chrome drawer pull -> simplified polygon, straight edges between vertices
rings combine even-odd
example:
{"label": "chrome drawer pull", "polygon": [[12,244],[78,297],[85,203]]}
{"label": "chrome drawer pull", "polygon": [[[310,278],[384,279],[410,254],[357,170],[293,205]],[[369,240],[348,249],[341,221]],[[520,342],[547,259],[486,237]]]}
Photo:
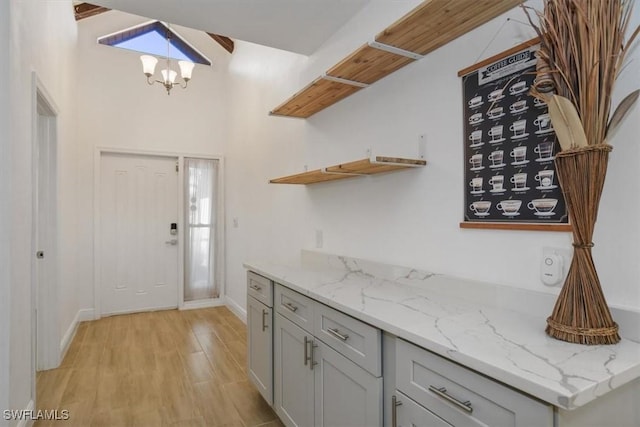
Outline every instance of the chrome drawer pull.
{"label": "chrome drawer pull", "polygon": [[442,387],[438,388],[432,385],[430,385],[428,390],[442,398],[457,406],[467,412],[472,414],[473,409],[470,401],[461,402],[448,394],[446,388]]}
{"label": "chrome drawer pull", "polygon": [[315,361],[315,357],[314,350],[319,346],[315,344],[313,340],[309,340],[310,344],[311,350],[310,348],[311,353],[310,358],[310,370],[313,370],[315,365],[316,365],[319,363]]}
{"label": "chrome drawer pull", "polygon": [[288,309],[293,312],[296,312],[298,308],[298,307],[294,305],[289,302],[286,302],[282,304]]}
{"label": "chrome drawer pull", "polygon": [[402,402],[398,400],[396,396],[392,394],[392,404],[391,402],[392,408],[392,427],[397,427],[397,414],[398,406],[402,406]]}
{"label": "chrome drawer pull", "polygon": [[312,342],[312,341],[307,338],[307,336],[305,336],[304,339],[304,364],[305,366],[308,364],[310,357],[309,359],[308,352],[308,344]]}
{"label": "chrome drawer pull", "polygon": [[260,286],[254,285],[250,285],[250,288],[257,291],[261,291],[262,288]]}
{"label": "chrome drawer pull", "polygon": [[338,329],[334,329],[328,328],[327,330],[330,334],[339,339],[343,341],[346,341],[349,337],[349,335],[344,335],[339,332]]}

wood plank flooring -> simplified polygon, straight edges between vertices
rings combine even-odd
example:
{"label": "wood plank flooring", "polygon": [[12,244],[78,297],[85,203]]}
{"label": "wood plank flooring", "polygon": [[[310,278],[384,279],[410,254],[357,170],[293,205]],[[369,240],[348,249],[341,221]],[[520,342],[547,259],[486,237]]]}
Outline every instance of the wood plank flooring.
{"label": "wood plank flooring", "polygon": [[69,426],[141,427],[182,426],[277,427],[283,425],[246,377],[246,327],[234,314],[224,307],[184,311],[173,310],[114,316],[80,324],[75,337],[60,367],[56,369],[39,372],[37,376],[37,408],[44,410],[69,410],[69,421],[37,421],[34,426],[43,427],[52,425]]}

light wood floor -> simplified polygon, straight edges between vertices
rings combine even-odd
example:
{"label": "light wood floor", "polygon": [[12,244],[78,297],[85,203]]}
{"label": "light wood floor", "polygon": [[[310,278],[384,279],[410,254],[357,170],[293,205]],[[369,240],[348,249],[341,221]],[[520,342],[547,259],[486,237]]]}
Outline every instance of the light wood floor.
{"label": "light wood floor", "polygon": [[142,427],[171,426],[258,426],[271,427],[282,426],[274,413],[247,379],[246,370],[246,326],[225,307],[185,311],[173,310],[115,316],[81,324],[64,360],[59,368],[37,373],[37,407],[44,410],[67,409],[71,417],[68,421],[48,422],[38,421],[35,425],[39,427],[51,425],[78,426],[138,426]]}

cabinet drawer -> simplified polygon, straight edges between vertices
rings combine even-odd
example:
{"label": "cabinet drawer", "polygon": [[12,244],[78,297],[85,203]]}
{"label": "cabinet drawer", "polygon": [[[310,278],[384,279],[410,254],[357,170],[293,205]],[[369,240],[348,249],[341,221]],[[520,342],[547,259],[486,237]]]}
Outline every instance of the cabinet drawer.
{"label": "cabinet drawer", "polygon": [[269,307],[273,307],[273,286],[271,280],[250,271],[247,274],[247,294],[253,297]]}
{"label": "cabinet drawer", "polygon": [[314,335],[321,340],[345,356],[377,377],[381,376],[381,331],[378,329],[322,304],[318,303],[315,309]]}
{"label": "cabinet drawer", "polygon": [[308,332],[313,333],[313,317],[314,307],[316,303],[311,299],[305,296],[287,288],[281,285],[276,286],[274,306],[275,310],[283,316],[299,326]]}
{"label": "cabinet drawer", "polygon": [[396,390],[395,394],[396,400],[395,412],[396,410],[396,423],[393,427],[452,427],[450,424],[435,415],[400,392]]}
{"label": "cabinet drawer", "polygon": [[518,392],[484,376],[405,341],[398,339],[396,349],[396,373],[397,389],[401,391],[447,422],[453,425],[478,426],[514,426],[519,427],[535,425],[540,427],[553,425],[553,412],[551,406]]}

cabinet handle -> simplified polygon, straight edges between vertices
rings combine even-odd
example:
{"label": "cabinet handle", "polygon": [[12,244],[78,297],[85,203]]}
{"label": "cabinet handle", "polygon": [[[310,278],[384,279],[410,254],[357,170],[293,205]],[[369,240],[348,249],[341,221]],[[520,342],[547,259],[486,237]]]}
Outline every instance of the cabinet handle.
{"label": "cabinet handle", "polygon": [[286,308],[295,313],[297,311],[298,307],[289,302],[282,303]]}
{"label": "cabinet handle", "polygon": [[314,370],[314,366],[318,364],[315,360],[315,352],[314,350],[319,346],[315,344],[313,340],[309,340],[310,346],[310,370]]}
{"label": "cabinet handle", "polygon": [[392,427],[397,427],[397,414],[398,406],[402,406],[402,402],[398,400],[396,396],[392,394],[392,416],[391,414],[392,420],[391,419],[392,425]]}
{"label": "cabinet handle", "polygon": [[438,388],[430,384],[429,390],[438,396],[462,409],[468,413],[472,413],[473,411],[472,405],[470,401],[463,402],[453,397],[447,393],[447,388],[443,387]]}
{"label": "cabinet handle", "polygon": [[308,343],[312,342],[305,335],[304,340],[304,363],[305,367],[307,365],[309,360],[308,351]]}
{"label": "cabinet handle", "polygon": [[328,328],[327,331],[337,338],[343,341],[346,341],[349,337],[349,335],[344,334],[344,335],[340,333],[338,329],[334,329]]}
{"label": "cabinet handle", "polygon": [[262,331],[264,331],[268,328],[268,324],[266,322],[266,318],[268,314],[268,310],[263,309],[262,312]]}
{"label": "cabinet handle", "polygon": [[253,285],[253,284],[249,286],[252,289],[257,291],[261,291],[262,288],[260,286],[256,285]]}

